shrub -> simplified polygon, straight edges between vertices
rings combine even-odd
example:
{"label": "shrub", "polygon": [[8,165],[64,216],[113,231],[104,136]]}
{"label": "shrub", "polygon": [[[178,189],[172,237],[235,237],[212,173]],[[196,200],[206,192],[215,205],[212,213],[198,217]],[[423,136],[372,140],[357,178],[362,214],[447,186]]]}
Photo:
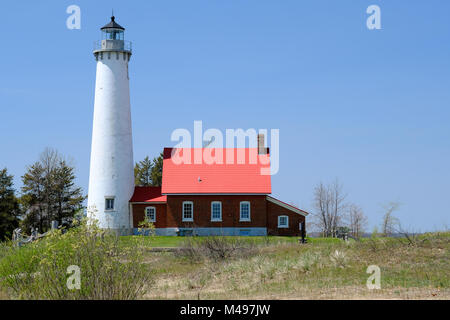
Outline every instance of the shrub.
{"label": "shrub", "polygon": [[252,242],[233,237],[219,236],[210,236],[208,237],[188,237],[184,242],[181,249],[181,255],[192,261],[199,261],[203,259],[207,259],[216,262],[222,261],[230,258],[234,258],[252,253],[255,249],[254,243]]}
{"label": "shrub", "polygon": [[[147,266],[142,262],[142,252],[137,242],[125,248],[119,245],[117,236],[99,229],[95,224],[89,224],[85,221],[63,234],[60,230],[54,230],[46,237],[37,243],[33,243],[21,248],[13,248],[9,254],[0,260],[0,281],[3,287],[7,289],[13,298],[26,299],[135,299],[140,297],[144,292],[145,287],[150,279],[151,273]],[[67,285],[69,275],[67,271],[70,265],[79,266],[81,284],[80,289],[69,289]]]}

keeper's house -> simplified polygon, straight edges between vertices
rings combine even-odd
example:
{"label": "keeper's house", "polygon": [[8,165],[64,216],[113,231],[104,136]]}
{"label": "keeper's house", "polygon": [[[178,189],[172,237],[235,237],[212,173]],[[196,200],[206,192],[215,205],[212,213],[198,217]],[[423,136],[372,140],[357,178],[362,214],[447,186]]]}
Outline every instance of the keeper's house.
{"label": "keeper's house", "polygon": [[[309,213],[270,196],[271,192],[271,175],[261,175],[262,163],[268,163],[269,156],[268,151],[261,155],[257,148],[233,149],[214,149],[226,156],[226,160],[221,163],[195,163],[194,156],[200,149],[180,149],[164,148],[162,187],[136,187],[130,202],[130,211],[132,218],[134,234],[138,232],[139,223],[147,217],[155,226],[157,235],[232,235],[263,236],[268,235],[291,236],[305,236],[305,218]],[[186,161],[182,163],[173,160],[174,150],[189,157],[191,161]],[[266,160],[251,164],[248,160],[253,151]],[[245,154],[246,163],[238,163],[237,158],[238,153]],[[228,161],[231,154],[233,161]]]}

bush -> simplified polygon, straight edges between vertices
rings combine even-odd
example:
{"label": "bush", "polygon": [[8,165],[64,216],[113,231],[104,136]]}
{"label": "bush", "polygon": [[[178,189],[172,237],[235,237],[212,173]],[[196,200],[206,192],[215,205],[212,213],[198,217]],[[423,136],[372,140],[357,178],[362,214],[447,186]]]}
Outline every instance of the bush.
{"label": "bush", "polygon": [[203,259],[211,260],[217,262],[249,254],[256,250],[253,242],[243,240],[235,237],[217,236],[210,236],[208,237],[188,237],[184,242],[181,249],[181,255],[192,261],[199,261]]}
{"label": "bush", "polygon": [[[119,246],[118,237],[84,221],[64,234],[59,230],[55,230],[39,242],[29,244],[21,248],[12,248],[9,253],[0,260],[0,284],[7,289],[12,298],[27,299],[135,299],[142,296],[152,273],[142,261],[142,251],[137,241],[128,247]],[[68,267],[73,265],[79,267],[81,284],[79,289],[69,289],[67,285],[69,281]]]}

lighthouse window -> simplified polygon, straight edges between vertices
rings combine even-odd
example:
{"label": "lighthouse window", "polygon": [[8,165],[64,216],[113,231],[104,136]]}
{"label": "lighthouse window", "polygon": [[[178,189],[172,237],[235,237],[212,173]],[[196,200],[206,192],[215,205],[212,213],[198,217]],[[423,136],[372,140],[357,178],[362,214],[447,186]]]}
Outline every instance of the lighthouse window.
{"label": "lighthouse window", "polygon": [[109,210],[110,211],[114,210],[114,200],[116,199],[112,198],[106,198],[105,201],[105,210]]}
{"label": "lighthouse window", "polygon": [[186,201],[182,203],[184,204],[183,205],[182,220],[185,221],[193,221],[193,202],[189,201]]}
{"label": "lighthouse window", "polygon": [[124,40],[124,32],[120,30],[108,30],[103,32],[103,38],[107,40]]}

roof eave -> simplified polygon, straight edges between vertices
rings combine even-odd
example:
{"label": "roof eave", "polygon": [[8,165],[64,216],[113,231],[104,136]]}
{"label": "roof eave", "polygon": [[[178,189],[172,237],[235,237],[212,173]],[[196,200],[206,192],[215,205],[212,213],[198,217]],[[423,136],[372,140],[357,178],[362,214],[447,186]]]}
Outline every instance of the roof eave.
{"label": "roof eave", "polygon": [[267,200],[271,202],[289,210],[296,213],[304,216],[305,217],[309,215],[309,213],[305,211],[295,207],[277,199],[267,195]]}
{"label": "roof eave", "polygon": [[133,201],[129,201],[130,204],[167,204],[167,201],[159,201],[151,202]]}
{"label": "roof eave", "polygon": [[254,195],[267,196],[272,193],[241,193],[243,192],[235,193],[222,193],[214,192],[210,193],[202,192],[198,192],[196,193],[163,193],[161,194],[165,196],[180,195]]}

